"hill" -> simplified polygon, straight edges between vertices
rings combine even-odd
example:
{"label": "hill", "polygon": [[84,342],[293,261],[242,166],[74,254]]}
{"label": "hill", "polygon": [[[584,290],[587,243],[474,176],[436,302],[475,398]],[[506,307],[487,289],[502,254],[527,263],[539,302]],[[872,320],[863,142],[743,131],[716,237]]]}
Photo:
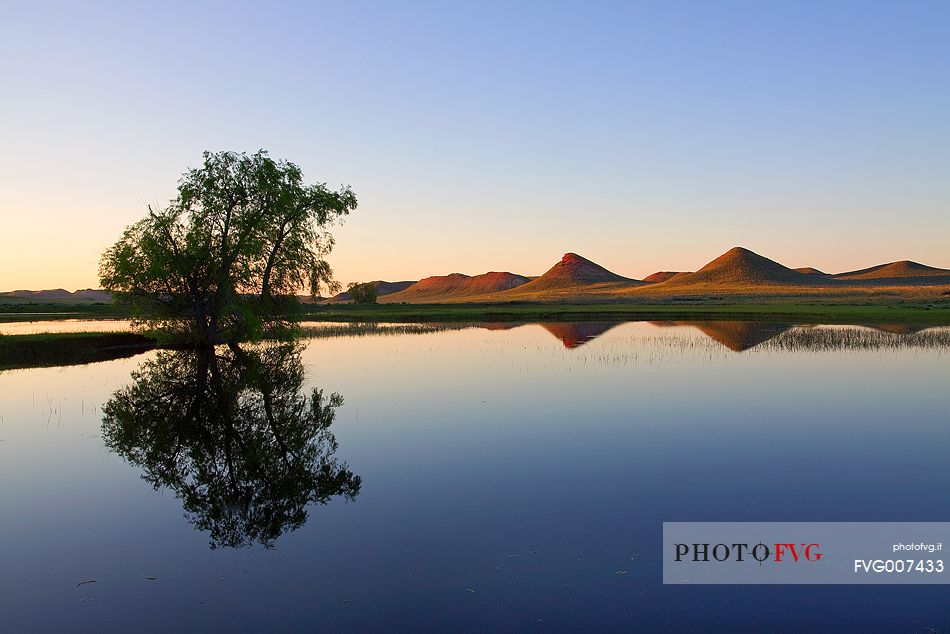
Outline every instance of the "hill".
{"label": "hill", "polygon": [[490,272],[474,276],[457,273],[441,276],[433,276],[422,279],[401,291],[383,297],[386,303],[406,302],[439,301],[446,299],[459,299],[503,291],[524,285],[530,281],[528,277],[507,272]]}
{"label": "hill", "polygon": [[106,291],[95,289],[82,289],[72,292],[60,288],[35,291],[31,290],[19,290],[4,292],[0,292],[0,298],[5,300],[25,302],[25,303],[48,302],[67,303],[72,302],[79,303],[94,302],[108,303],[112,301],[112,294]]}
{"label": "hill", "polygon": [[907,260],[902,260],[855,271],[847,272],[834,275],[834,279],[846,281],[899,281],[905,283],[916,278],[921,282],[934,284],[950,282],[950,270],[933,267]]}
{"label": "hill", "polygon": [[676,277],[688,274],[688,272],[662,271],[658,271],[642,279],[642,281],[649,283],[657,283],[664,282]]}
{"label": "hill", "polygon": [[811,267],[801,267],[793,269],[794,271],[808,275],[828,276],[828,274],[818,269]]}
{"label": "hill", "polygon": [[814,276],[793,270],[742,247],[735,247],[713,260],[696,272],[670,279],[662,284],[669,286],[678,286],[702,284],[727,287],[765,285],[814,285],[817,281]]}
{"label": "hill", "polygon": [[[378,298],[379,297],[402,291],[416,283],[416,281],[405,281],[391,282],[380,280],[368,282],[376,288]],[[348,291],[343,291],[325,301],[331,302],[343,302],[350,301],[351,297]]]}
{"label": "hill", "polygon": [[635,280],[618,275],[595,263],[574,253],[566,253],[559,261],[545,273],[519,288],[518,294],[596,284],[614,282],[638,282]]}

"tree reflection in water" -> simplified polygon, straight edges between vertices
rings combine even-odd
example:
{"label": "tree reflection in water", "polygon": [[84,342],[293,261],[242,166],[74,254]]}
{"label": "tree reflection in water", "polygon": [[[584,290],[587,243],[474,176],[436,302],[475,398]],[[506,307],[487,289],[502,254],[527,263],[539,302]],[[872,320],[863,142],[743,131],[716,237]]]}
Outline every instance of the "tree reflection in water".
{"label": "tree reflection in water", "polygon": [[157,489],[169,488],[181,499],[187,516],[197,529],[209,532],[212,549],[221,546],[235,547],[258,543],[270,548],[283,532],[297,529],[307,521],[310,504],[324,504],[337,495],[352,500],[360,491],[361,479],[333,457],[338,444],[330,428],[343,397],[314,388],[308,396],[302,393],[304,374],[299,345],[284,343],[242,348],[237,347],[181,351],[161,351],[134,373],[132,383],[116,392],[104,407],[103,436],[108,447],[145,472],[142,477]]}

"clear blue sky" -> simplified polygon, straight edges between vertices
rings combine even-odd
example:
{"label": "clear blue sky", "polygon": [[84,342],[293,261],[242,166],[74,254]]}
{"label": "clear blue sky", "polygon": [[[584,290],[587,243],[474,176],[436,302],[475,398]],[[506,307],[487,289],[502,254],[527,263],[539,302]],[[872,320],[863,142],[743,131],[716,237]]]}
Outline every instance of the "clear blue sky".
{"label": "clear blue sky", "polygon": [[300,164],[310,180],[352,184],[362,204],[342,229],[331,262],[341,280],[414,279],[424,275],[497,270],[538,275],[570,249],[628,276],[641,277],[659,269],[695,269],[733,245],[746,246],[786,264],[838,271],[906,258],[950,268],[950,2],[775,2],[473,3],[80,3],[6,2],[0,19],[0,140],[0,289],[95,286],[97,255],[151,204],[167,202],[182,171],[199,163],[202,149],[265,150]]}

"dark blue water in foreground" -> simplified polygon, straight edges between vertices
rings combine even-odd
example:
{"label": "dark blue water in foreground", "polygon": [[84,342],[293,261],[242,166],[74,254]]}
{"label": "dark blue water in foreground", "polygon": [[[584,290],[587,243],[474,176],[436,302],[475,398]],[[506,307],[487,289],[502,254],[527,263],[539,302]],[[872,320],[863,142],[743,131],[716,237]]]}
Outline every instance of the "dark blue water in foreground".
{"label": "dark blue water in foreground", "polygon": [[[471,329],[424,334],[311,340],[302,353],[304,397],[315,387],[344,397],[328,429],[281,389],[294,386],[294,376],[225,374],[224,392],[203,406],[225,408],[227,389],[245,390],[236,417],[248,432],[182,430],[176,405],[193,397],[174,377],[193,366],[155,365],[118,407],[114,394],[135,383],[130,373],[157,354],[84,366],[0,372],[0,631],[771,631],[950,632],[950,586],[663,586],[660,579],[662,521],[950,521],[950,351],[945,347],[875,347],[906,335],[865,331],[871,342],[834,343],[834,337],[778,344],[788,333],[734,327],[633,323],[618,325],[527,325],[509,329]],[[270,408],[285,447],[251,432],[270,428],[262,400],[248,395],[263,384],[277,390]],[[142,475],[166,479],[158,491]],[[305,443],[317,427],[320,446]]]}

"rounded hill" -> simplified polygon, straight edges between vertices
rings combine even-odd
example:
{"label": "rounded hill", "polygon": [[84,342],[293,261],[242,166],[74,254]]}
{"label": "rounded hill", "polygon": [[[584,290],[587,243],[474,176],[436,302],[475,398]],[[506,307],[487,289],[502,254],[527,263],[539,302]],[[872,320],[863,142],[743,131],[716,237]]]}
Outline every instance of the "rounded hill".
{"label": "rounded hill", "polygon": [[760,285],[806,285],[815,283],[814,277],[791,269],[742,247],[734,247],[694,273],[668,280],[667,284],[673,285],[684,284],[716,284],[729,286]]}
{"label": "rounded hill", "polygon": [[585,258],[574,253],[566,253],[563,258],[541,276],[532,280],[518,290],[525,292],[532,292],[594,284],[614,282],[632,282],[637,281],[616,274],[601,266]]}
{"label": "rounded hill", "polygon": [[642,279],[642,281],[649,283],[658,283],[667,281],[676,277],[688,274],[687,272],[665,271],[658,271]]}
{"label": "rounded hill", "polygon": [[928,277],[939,277],[950,276],[950,270],[937,268],[906,260],[902,260],[855,271],[837,274],[833,278],[841,280],[874,280]]}

